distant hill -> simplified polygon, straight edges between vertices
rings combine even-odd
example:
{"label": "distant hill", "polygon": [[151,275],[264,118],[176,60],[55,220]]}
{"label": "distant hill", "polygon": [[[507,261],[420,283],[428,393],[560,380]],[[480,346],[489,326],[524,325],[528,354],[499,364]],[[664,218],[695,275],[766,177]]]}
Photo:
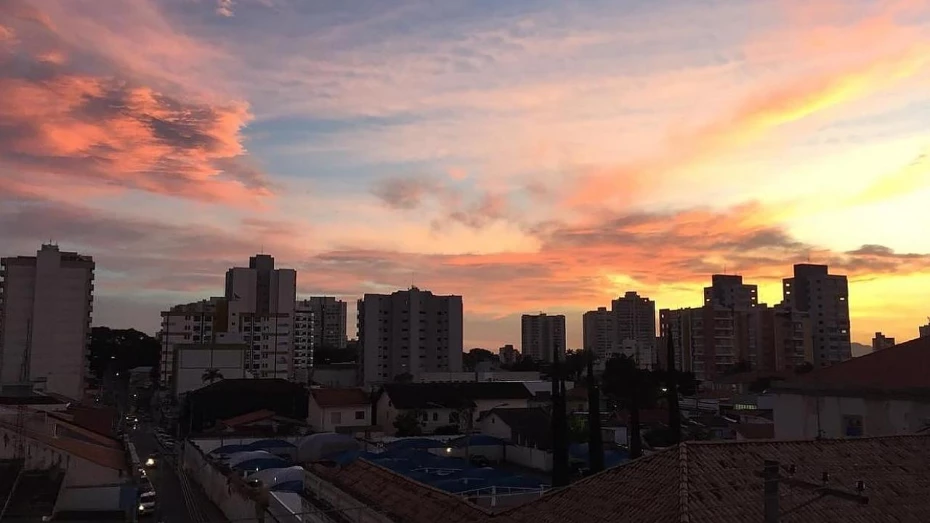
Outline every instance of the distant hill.
{"label": "distant hill", "polygon": [[851,353],[853,357],[856,357],[871,353],[873,348],[871,346],[855,342],[851,342]]}

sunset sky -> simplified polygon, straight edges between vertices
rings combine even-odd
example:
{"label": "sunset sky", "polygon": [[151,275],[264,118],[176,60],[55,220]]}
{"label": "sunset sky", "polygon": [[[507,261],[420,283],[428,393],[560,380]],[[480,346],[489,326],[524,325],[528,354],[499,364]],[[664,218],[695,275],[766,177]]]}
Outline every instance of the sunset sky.
{"label": "sunset sky", "polygon": [[354,303],[361,294],[417,287],[465,297],[465,347],[518,346],[520,313],[567,313],[570,348],[581,344],[581,315],[632,289],[655,300],[660,308],[699,305],[712,273],[738,273],[760,286],[761,299],[773,305],[781,299],[780,282],[797,262],[825,263],[850,277],[853,341],[867,343],[875,331],[911,340],[930,310],[930,0],[598,0],[567,2],[552,0],[346,0],[0,0],[0,256],[33,254],[47,240],[96,258],[95,323],[155,332],[161,308],[222,293],[224,271],[261,251],[274,255],[279,266],[298,269],[299,295],[334,294],[350,301],[349,336],[355,337]]}

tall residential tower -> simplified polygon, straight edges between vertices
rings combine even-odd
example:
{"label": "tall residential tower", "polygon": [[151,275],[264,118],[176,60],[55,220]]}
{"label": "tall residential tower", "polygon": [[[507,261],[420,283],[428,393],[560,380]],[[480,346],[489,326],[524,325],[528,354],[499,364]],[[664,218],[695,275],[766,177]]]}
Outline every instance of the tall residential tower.
{"label": "tall residential tower", "polygon": [[37,390],[57,393],[78,400],[82,399],[87,368],[86,352],[90,333],[95,263],[91,257],[72,252],[64,252],[54,245],[43,245],[36,255],[4,258],[0,262],[0,364],[0,384],[30,384]]}

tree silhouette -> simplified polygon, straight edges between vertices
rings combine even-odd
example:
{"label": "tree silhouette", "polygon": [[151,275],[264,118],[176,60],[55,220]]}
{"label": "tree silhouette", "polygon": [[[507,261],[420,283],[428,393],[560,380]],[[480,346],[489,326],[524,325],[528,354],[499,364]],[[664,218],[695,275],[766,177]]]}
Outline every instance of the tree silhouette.
{"label": "tree silhouette", "polygon": [[550,375],[551,382],[552,410],[551,420],[552,424],[553,455],[552,486],[557,487],[568,485],[568,430],[566,413],[564,379],[563,377],[561,363],[559,359],[559,347],[554,347],[552,354],[552,363]]}
{"label": "tree silhouette", "polygon": [[655,404],[658,387],[654,373],[638,368],[635,361],[624,354],[607,360],[603,380],[603,389],[605,394],[629,413],[629,422],[628,431],[630,439],[629,449],[631,458],[635,459],[642,455],[642,447],[640,413],[640,409]]}
{"label": "tree silhouette", "polygon": [[588,437],[589,449],[589,466],[591,474],[603,470],[604,464],[603,445],[601,429],[600,410],[600,402],[599,387],[594,372],[593,365],[595,357],[593,351],[586,351],[588,400],[589,401],[588,428],[590,432]]}

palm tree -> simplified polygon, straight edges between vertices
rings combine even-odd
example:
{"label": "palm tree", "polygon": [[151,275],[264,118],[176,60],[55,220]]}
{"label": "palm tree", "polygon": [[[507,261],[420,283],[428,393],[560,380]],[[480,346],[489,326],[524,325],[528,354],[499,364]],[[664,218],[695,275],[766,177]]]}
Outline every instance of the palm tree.
{"label": "palm tree", "polygon": [[216,368],[209,368],[204,371],[202,377],[202,381],[206,383],[207,381],[211,384],[218,380],[222,380],[224,378],[221,372]]}

